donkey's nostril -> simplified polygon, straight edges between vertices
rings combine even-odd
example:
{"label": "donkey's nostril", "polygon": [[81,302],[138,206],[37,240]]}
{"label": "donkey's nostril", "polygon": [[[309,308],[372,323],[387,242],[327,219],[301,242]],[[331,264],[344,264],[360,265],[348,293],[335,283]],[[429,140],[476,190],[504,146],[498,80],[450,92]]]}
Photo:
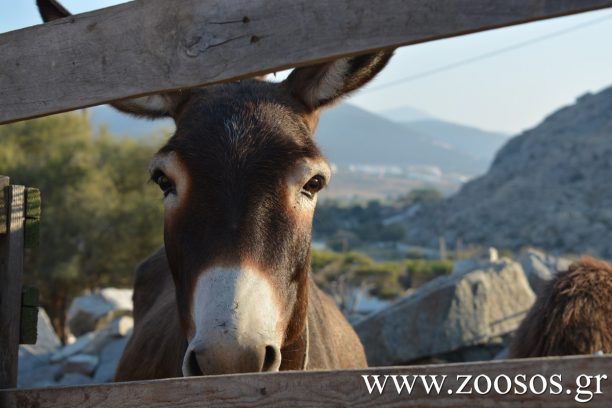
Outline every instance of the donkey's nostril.
{"label": "donkey's nostril", "polygon": [[261,371],[263,372],[270,371],[275,371],[279,369],[280,353],[276,348],[272,346],[265,346],[265,352],[263,364]]}
{"label": "donkey's nostril", "polygon": [[203,375],[203,372],[198,363],[195,352],[191,351],[188,358],[188,362],[190,375],[194,376],[198,376]]}

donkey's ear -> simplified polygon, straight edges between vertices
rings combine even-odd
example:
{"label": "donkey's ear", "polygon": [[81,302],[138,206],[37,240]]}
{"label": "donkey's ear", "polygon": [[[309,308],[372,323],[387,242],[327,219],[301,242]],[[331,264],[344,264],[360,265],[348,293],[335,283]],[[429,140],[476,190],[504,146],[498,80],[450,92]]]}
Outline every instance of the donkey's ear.
{"label": "donkey's ear", "polygon": [[343,58],[330,62],[295,69],[283,83],[294,96],[301,100],[312,112],[326,105],[334,103],[338,99],[363,86],[378,74],[386,65],[393,54],[393,50],[386,50],[355,57]]}
{"label": "donkey's ear", "polygon": [[130,114],[137,116],[149,118],[153,119],[165,117],[171,117],[176,118],[179,112],[179,108],[189,95],[190,91],[170,92],[142,97],[127,99],[109,104],[118,110]]}
{"label": "donkey's ear", "polygon": [[72,14],[55,0],[37,0],[37,5],[40,13],[42,17],[45,22],[69,16]]}
{"label": "donkey's ear", "polygon": [[[162,94],[123,100],[111,104],[110,105],[123,112],[139,116],[151,118],[157,118],[171,116],[175,116],[177,112],[177,108],[184,99],[188,92],[170,92]],[[56,0],[37,0],[37,5],[42,18],[46,22],[66,17],[72,14],[67,10]]]}

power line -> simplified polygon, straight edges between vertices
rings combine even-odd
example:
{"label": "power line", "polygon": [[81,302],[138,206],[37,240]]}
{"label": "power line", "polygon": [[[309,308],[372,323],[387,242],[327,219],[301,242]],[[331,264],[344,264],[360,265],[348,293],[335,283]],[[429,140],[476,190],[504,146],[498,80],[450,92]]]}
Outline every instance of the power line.
{"label": "power line", "polygon": [[612,13],[605,16],[595,19],[564,29],[560,30],[538,37],[495,50],[439,67],[408,76],[364,90],[360,94],[378,91],[399,84],[409,82],[463,66],[485,59],[491,58],[499,55],[541,42],[585,28],[595,25],[607,20],[612,19]]}

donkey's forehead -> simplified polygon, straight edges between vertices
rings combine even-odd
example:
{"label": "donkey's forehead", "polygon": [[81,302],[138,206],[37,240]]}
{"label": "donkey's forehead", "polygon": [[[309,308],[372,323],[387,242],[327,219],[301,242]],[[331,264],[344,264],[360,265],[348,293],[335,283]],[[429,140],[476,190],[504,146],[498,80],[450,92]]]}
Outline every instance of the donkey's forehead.
{"label": "donkey's forehead", "polygon": [[280,130],[283,135],[311,136],[311,130],[308,125],[309,116],[305,112],[304,106],[289,94],[287,90],[279,84],[260,81],[249,80],[236,83],[215,85],[194,91],[190,95],[177,122],[177,128],[181,131],[187,131],[200,127],[207,126],[215,128],[232,121],[234,126],[239,125],[247,127],[265,127],[274,130]]}
{"label": "donkey's forehead", "polygon": [[283,158],[287,161],[305,157],[323,157],[315,142],[306,117],[300,104],[284,92],[278,84],[260,83],[256,81],[248,81],[247,83],[220,85],[197,91],[188,99],[178,120],[176,133],[161,150],[161,152],[177,151],[183,157],[195,157],[209,161],[222,161],[252,160],[256,158],[267,161]]}

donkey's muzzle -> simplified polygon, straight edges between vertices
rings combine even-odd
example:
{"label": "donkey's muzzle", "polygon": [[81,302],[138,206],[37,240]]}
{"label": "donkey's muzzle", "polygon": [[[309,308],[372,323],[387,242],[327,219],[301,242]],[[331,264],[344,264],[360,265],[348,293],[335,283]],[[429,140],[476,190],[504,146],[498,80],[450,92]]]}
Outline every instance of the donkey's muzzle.
{"label": "donkey's muzzle", "polygon": [[183,362],[183,376],[271,371],[277,371],[281,363],[280,347],[282,336],[278,329],[280,310],[275,300],[277,297],[265,276],[258,271],[242,267],[217,267],[204,271],[198,278],[193,295],[192,308],[192,315],[194,334],[190,340]]}
{"label": "donkey's muzzle", "polygon": [[184,374],[189,375],[209,375],[235,373],[278,371],[280,364],[280,350],[275,346],[268,345],[239,350],[234,349],[226,353],[214,347],[190,351],[186,356],[187,374],[184,366]]}

